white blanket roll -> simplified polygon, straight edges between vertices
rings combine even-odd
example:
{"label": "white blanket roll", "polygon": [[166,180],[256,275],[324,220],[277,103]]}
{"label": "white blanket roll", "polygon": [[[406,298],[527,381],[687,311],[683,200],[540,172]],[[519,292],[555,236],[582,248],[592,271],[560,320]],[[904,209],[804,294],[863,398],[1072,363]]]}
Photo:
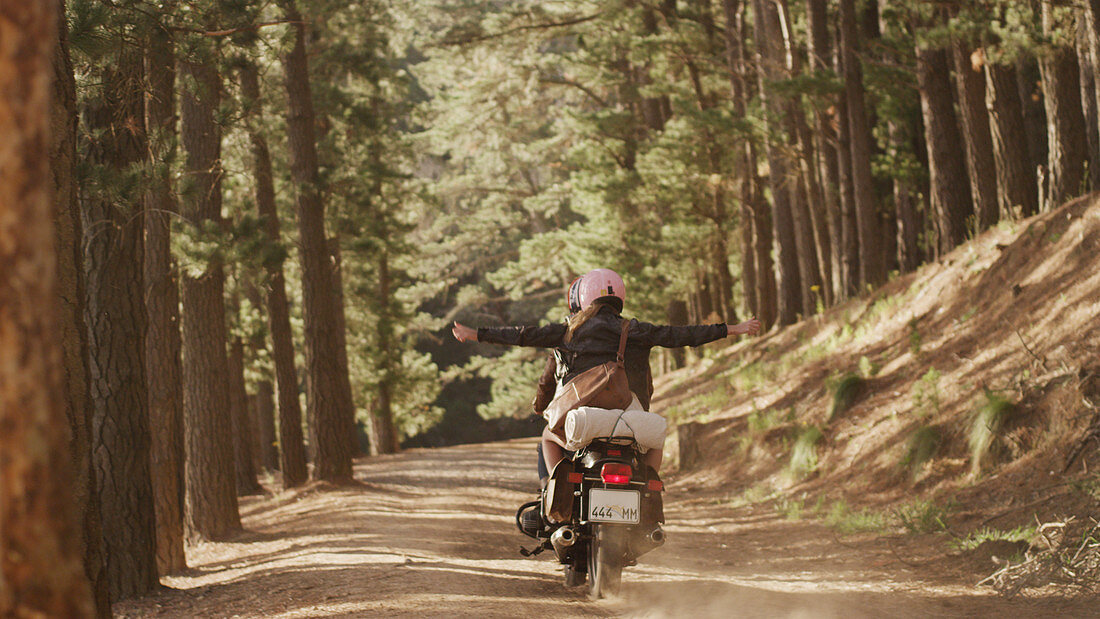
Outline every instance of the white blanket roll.
{"label": "white blanket roll", "polygon": [[625,410],[606,409],[590,407],[580,407],[568,413],[564,423],[564,429],[567,449],[576,451],[596,438],[612,436],[634,438],[643,454],[651,449],[659,449],[663,447],[667,425],[666,421],[662,416],[631,406]]}

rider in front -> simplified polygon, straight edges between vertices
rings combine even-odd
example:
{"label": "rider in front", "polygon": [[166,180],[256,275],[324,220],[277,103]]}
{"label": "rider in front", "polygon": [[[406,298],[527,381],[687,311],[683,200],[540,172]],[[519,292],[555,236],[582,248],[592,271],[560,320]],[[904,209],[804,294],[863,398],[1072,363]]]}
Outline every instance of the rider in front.
{"label": "rider in front", "polygon": [[[557,361],[565,366],[558,369],[561,385],[588,369],[615,359],[620,337],[621,317],[625,299],[625,286],[621,277],[611,269],[597,269],[583,275],[579,283],[580,311],[570,317],[567,323],[542,326],[516,326],[472,328],[455,322],[452,331],[457,340],[464,342],[474,341],[510,345],[555,348]],[[649,352],[655,345],[670,348],[700,345],[732,335],[751,335],[760,332],[760,322],[754,319],[734,325],[723,324],[678,326],[656,325],[634,319],[630,321],[624,360],[629,386],[643,409],[649,410],[648,368]],[[546,429],[542,436],[542,449],[547,469],[552,470],[563,457],[564,446],[560,437]],[[646,454],[646,463],[656,471],[660,468],[662,453],[661,449],[651,449]]]}

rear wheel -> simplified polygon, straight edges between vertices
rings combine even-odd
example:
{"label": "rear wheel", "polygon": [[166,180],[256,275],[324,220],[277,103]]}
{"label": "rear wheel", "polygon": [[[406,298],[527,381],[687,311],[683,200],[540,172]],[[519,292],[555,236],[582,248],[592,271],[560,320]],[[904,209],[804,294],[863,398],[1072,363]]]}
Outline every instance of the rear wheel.
{"label": "rear wheel", "polygon": [[588,566],[589,595],[594,600],[618,594],[626,546],[626,530],[622,527],[611,525],[593,525],[593,532],[589,543]]}

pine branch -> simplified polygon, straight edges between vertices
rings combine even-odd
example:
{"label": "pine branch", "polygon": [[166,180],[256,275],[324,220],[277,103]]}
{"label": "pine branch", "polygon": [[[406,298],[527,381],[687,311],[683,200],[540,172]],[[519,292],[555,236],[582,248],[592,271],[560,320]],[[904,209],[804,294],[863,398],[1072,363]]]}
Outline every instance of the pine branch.
{"label": "pine branch", "polygon": [[460,46],[505,37],[518,32],[533,30],[543,30],[574,25],[590,21],[595,19],[602,15],[602,11],[588,16],[580,17],[559,22],[552,22],[519,26],[499,32],[457,39],[445,39],[439,44],[443,46]]}

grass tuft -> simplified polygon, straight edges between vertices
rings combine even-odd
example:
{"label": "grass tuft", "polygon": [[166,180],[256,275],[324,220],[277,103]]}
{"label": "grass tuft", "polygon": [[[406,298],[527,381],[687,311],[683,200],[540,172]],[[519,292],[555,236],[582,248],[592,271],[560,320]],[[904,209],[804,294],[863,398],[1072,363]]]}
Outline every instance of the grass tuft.
{"label": "grass tuft", "polygon": [[906,452],[901,462],[901,466],[909,469],[912,478],[918,477],[927,463],[934,458],[939,449],[942,442],[942,435],[939,429],[933,426],[922,426],[912,433],[907,441]]}
{"label": "grass tuft", "polygon": [[830,421],[847,411],[861,393],[866,383],[865,379],[861,376],[853,372],[845,373],[839,380],[837,380],[833,389],[833,402],[828,418],[829,422]]}
{"label": "grass tuft", "polygon": [[916,501],[916,502],[900,506],[894,513],[898,521],[909,533],[933,533],[946,530],[949,512],[955,508],[954,503],[943,506],[931,501]]}
{"label": "grass tuft", "polygon": [[950,545],[959,550],[973,550],[986,541],[1002,541],[1017,542],[1030,540],[1034,535],[1036,530],[1034,526],[1024,525],[1011,530],[1005,531],[989,528],[982,528],[972,532],[964,538],[953,541]]}
{"label": "grass tuft", "polygon": [[1015,403],[996,393],[986,390],[984,403],[974,416],[969,435],[969,442],[971,457],[972,474],[977,475],[981,471],[984,461],[990,454],[995,442],[1001,431],[1007,419],[1015,409]]}
{"label": "grass tuft", "polygon": [[824,436],[821,430],[815,426],[803,426],[797,432],[792,450],[788,469],[793,478],[800,479],[815,471],[818,465],[817,446]]}
{"label": "grass tuft", "polygon": [[864,532],[878,532],[885,531],[889,526],[887,517],[883,514],[869,510],[852,511],[844,500],[838,500],[831,505],[825,519],[827,525],[843,534],[848,534]]}

